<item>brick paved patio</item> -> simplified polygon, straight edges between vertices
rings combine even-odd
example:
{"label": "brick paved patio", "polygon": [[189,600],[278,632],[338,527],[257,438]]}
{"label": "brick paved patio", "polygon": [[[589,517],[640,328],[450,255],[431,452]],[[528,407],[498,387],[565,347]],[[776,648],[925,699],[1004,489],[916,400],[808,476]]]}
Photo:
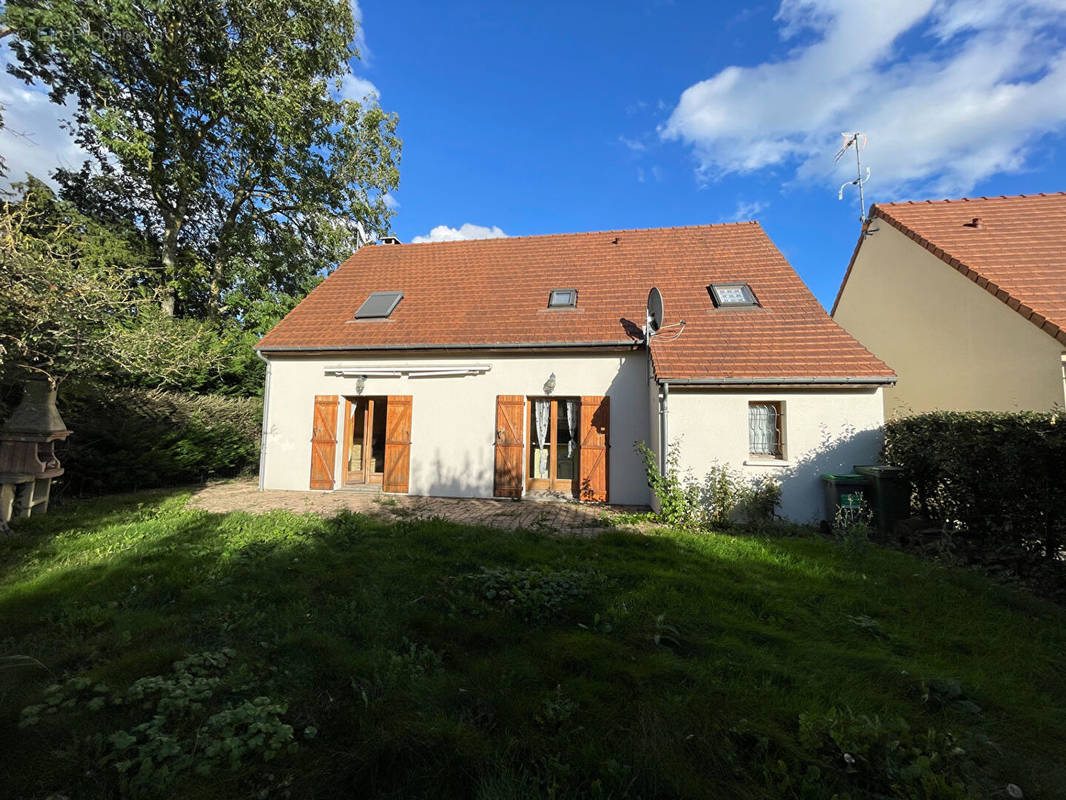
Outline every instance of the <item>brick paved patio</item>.
{"label": "brick paved patio", "polygon": [[444,518],[454,522],[509,530],[526,529],[577,535],[592,535],[609,528],[639,530],[640,524],[614,522],[620,514],[647,511],[644,507],[611,506],[554,501],[435,498],[398,495],[375,495],[352,492],[270,491],[259,492],[255,479],[239,479],[208,484],[195,492],[189,507],[220,513],[236,511],[259,513],[282,509],[298,513],[332,515],[344,509],[386,520]]}

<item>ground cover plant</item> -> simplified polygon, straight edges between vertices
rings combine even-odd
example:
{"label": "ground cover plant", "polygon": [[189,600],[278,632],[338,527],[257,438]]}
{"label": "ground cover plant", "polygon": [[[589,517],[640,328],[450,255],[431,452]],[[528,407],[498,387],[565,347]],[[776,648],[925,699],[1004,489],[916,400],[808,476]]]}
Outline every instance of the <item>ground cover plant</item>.
{"label": "ground cover plant", "polygon": [[18,535],[0,541],[0,792],[7,797],[737,797],[850,798],[1062,797],[1066,779],[1066,611],[967,571],[951,570],[879,547],[848,548],[829,538],[678,531],[610,532],[584,539],[471,528],[437,520],[388,523],[346,513],[330,520],[279,512],[261,516],[190,511],[179,492],[75,502],[18,526]]}

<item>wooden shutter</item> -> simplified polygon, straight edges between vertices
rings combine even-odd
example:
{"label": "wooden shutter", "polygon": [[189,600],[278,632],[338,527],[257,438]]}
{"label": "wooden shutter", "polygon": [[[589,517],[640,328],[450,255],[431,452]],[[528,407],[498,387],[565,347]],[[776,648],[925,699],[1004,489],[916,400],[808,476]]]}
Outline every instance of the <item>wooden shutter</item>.
{"label": "wooden shutter", "polygon": [[413,400],[412,396],[388,396],[387,401],[385,450],[383,482],[383,491],[395,493],[407,493],[409,488],[412,406]]}
{"label": "wooden shutter", "polygon": [[609,397],[583,396],[580,402],[580,428],[579,479],[580,499],[588,501],[608,502],[609,427]]}
{"label": "wooden shutter", "polygon": [[522,494],[524,439],[524,413],[526,401],[525,396],[498,396],[496,410],[494,496],[501,497],[520,498]]}
{"label": "wooden shutter", "polygon": [[324,396],[316,395],[314,400],[310,485],[310,489],[334,489],[335,458],[337,439],[337,426],[338,396],[334,395]]}

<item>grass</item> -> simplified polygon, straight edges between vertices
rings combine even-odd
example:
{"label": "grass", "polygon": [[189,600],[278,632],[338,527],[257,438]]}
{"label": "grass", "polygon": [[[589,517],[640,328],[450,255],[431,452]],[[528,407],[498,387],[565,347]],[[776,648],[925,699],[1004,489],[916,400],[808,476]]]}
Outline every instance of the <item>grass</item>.
{"label": "grass", "polygon": [[1066,797],[1066,612],[967,572],[946,570],[879,547],[856,556],[821,538],[657,532],[650,535],[608,532],[587,540],[469,528],[437,520],[388,524],[348,513],[329,520],[277,512],[262,517],[189,511],[181,494],[156,493],[73,504],[18,525],[18,534],[0,543],[0,797],[477,797],[1007,797],[1007,783],[1020,785],[1026,798]]}

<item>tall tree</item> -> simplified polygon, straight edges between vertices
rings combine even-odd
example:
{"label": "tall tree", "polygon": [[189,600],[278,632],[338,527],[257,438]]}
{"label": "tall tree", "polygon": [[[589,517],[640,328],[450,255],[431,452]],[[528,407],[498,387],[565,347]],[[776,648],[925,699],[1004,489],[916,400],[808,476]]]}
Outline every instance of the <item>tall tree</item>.
{"label": "tall tree", "polygon": [[384,196],[398,185],[399,144],[396,115],[383,112],[374,99],[352,100],[339,95],[355,49],[356,24],[347,0],[6,0],[0,26],[12,29],[13,75],[49,86],[53,102],[75,101],[73,127],[77,141],[96,158],[79,173],[60,173],[66,194],[79,204],[124,210],[148,240],[158,243],[164,311],[218,316],[226,311],[226,295],[237,292],[245,298],[297,291],[315,275],[350,253],[358,244],[358,228],[384,230],[390,215]]}

